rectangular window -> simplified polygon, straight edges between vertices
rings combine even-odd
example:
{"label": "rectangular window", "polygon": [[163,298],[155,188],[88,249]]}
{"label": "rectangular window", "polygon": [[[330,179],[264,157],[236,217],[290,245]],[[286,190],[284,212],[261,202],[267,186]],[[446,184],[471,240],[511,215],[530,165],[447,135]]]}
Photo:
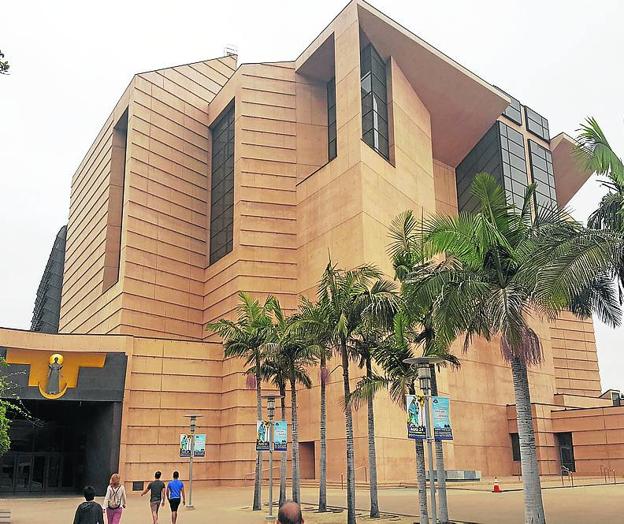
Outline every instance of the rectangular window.
{"label": "rectangular window", "polygon": [[210,225],[210,254],[209,259],[211,265],[233,250],[233,216],[234,194],[234,104],[230,108],[226,109],[211,127],[212,139],[211,188]]}
{"label": "rectangular window", "polygon": [[547,207],[557,206],[554,175],[551,152],[534,141],[529,139],[529,147],[531,170],[532,177],[536,187],[536,204],[539,209],[540,206]]}
{"label": "rectangular window", "polygon": [[109,194],[107,216],[107,237],[105,245],[105,254],[102,293],[113,286],[119,280],[121,249],[121,239],[124,191],[128,134],[128,109],[126,109],[113,128],[111,155],[109,187]]}
{"label": "rectangular window", "polygon": [[509,95],[508,95],[511,100],[511,102],[503,113],[503,117],[504,116],[519,125],[522,125],[522,120],[521,105],[519,101],[515,98]]}
{"label": "rectangular window", "polygon": [[520,450],[519,437],[518,433],[512,433],[510,434],[512,449],[512,460],[515,462],[519,462],[521,459]]}
{"label": "rectangular window", "polygon": [[525,112],[526,124],[527,130],[539,137],[547,141],[550,141],[549,128],[548,120],[536,112],[529,108],[530,107],[525,106]]}
{"label": "rectangular window", "polygon": [[559,449],[560,457],[560,465],[570,472],[575,472],[575,463],[572,433],[568,432],[564,433],[555,433],[555,435]]}
{"label": "rectangular window", "polygon": [[327,84],[327,110],[328,132],[328,162],[337,157],[337,139],[336,116],[336,91],[335,78],[332,78]]}
{"label": "rectangular window", "polygon": [[525,192],[528,185],[527,166],[526,167],[524,138],[522,134],[502,122],[498,122],[500,133],[500,140],[502,155],[502,164],[504,185],[506,190],[507,198],[516,208],[521,209],[523,205]]}
{"label": "rectangular window", "polygon": [[362,135],[364,142],[385,158],[389,160],[389,150],[386,72],[386,64],[373,46],[369,43],[360,53],[362,113]]}

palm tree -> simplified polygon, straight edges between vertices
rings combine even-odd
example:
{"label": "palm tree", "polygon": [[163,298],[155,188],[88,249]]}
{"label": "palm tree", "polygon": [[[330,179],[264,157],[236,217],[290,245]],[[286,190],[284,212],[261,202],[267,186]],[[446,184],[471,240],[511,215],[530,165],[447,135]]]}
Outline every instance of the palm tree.
{"label": "palm tree", "polygon": [[510,363],[513,377],[525,502],[525,519],[527,523],[541,524],[545,521],[531,412],[527,367],[542,361],[541,341],[528,322],[533,315],[554,319],[565,309],[583,313],[594,311],[606,322],[612,325],[619,324],[620,312],[612,284],[604,273],[613,264],[622,241],[613,235],[584,229],[581,225],[571,220],[565,210],[534,207],[534,185],[528,186],[522,208],[519,212],[507,203],[504,191],[489,174],[476,175],[471,191],[480,204],[476,213],[462,213],[457,217],[435,216],[425,221],[423,237],[428,255],[445,254],[444,268],[416,286],[413,294],[426,301],[434,301],[436,335],[449,339],[465,334],[464,349],[468,347],[472,336],[499,337],[502,356]]}
{"label": "palm tree", "polygon": [[[262,380],[270,382],[278,389],[280,396],[281,419],[286,421],[286,401],[285,401],[288,378],[285,366],[278,358],[272,356],[268,358],[265,356],[261,365],[260,374]],[[280,464],[280,483],[279,508],[286,500],[287,453],[281,453]]]}
{"label": "palm tree", "polygon": [[275,317],[274,340],[266,344],[267,352],[269,356],[277,361],[279,366],[283,368],[284,374],[290,384],[291,398],[292,455],[292,500],[298,503],[301,501],[300,488],[300,469],[298,431],[297,389],[297,384],[301,384],[307,388],[311,388],[311,380],[306,371],[306,367],[313,365],[315,360],[315,347],[298,327],[295,321],[295,317],[290,318],[285,315],[278,301],[274,300],[271,305],[271,309]]}
{"label": "palm tree", "polygon": [[327,362],[331,355],[331,338],[330,333],[327,329],[328,325],[328,308],[326,304],[315,303],[306,298],[302,297],[296,322],[311,338],[317,348],[319,365],[320,413],[320,434],[319,445],[320,449],[319,466],[319,495],[318,512],[327,512],[327,419],[326,388],[329,377]]}
{"label": "palm tree", "polygon": [[[224,356],[228,358],[237,357],[246,359],[246,365],[250,365],[254,368],[252,374],[248,374],[248,386],[256,388],[257,419],[262,421],[261,372],[263,346],[272,339],[273,329],[270,313],[275,299],[270,296],[262,304],[245,292],[239,292],[240,303],[237,307],[237,321],[222,319],[216,322],[207,324],[206,329],[216,334],[222,338],[224,347]],[[262,455],[259,451],[256,458],[253,511],[261,510],[262,504],[261,496],[262,480]]]}
{"label": "palm tree", "polygon": [[349,369],[350,349],[361,325],[369,318],[390,318],[394,313],[398,303],[393,283],[382,279],[382,272],[372,265],[363,265],[351,270],[339,269],[329,261],[318,285],[318,302],[327,308],[326,313],[327,323],[325,331],[329,333],[331,346],[340,355],[343,378],[346,445],[347,479],[347,524],[355,524],[355,480],[352,408],[348,401],[351,393]]}
{"label": "palm tree", "polygon": [[[436,331],[433,324],[434,315],[433,308],[435,303],[421,299],[428,297],[414,296],[413,290],[424,280],[440,269],[437,265],[425,259],[424,249],[421,242],[422,230],[412,211],[408,210],[395,217],[389,228],[390,243],[387,249],[395,271],[395,276],[401,283],[401,292],[404,310],[401,317],[397,319],[401,328],[399,333],[404,344],[409,340],[416,345],[422,345],[424,356],[440,356],[453,365],[459,367],[459,361],[448,352],[452,340],[436,337]],[[444,462],[443,446],[441,440],[435,440],[436,456],[436,475],[438,483],[439,517],[442,524],[448,523],[448,508],[446,488],[446,473]],[[417,478],[424,491],[426,485],[424,455],[424,448],[417,452],[418,467],[417,471],[422,472],[422,477]],[[436,366],[431,365],[432,396],[438,396]],[[424,502],[423,512],[427,510],[426,496]]]}
{"label": "palm tree", "polygon": [[600,182],[609,190],[602,198],[598,208],[588,217],[588,227],[596,229],[609,229],[620,231],[624,229],[624,217],[622,211],[624,204],[624,164],[611,147],[604,133],[595,118],[589,116],[583,125],[582,123],[577,137],[577,151],[581,160],[589,171],[607,179]]}
{"label": "palm tree", "polygon": [[[360,336],[354,340],[354,345],[353,349],[356,357],[359,361],[359,368],[365,368],[365,380],[371,381],[373,377],[373,352],[383,344],[384,335],[384,331],[374,326],[366,326],[360,332]],[[368,441],[369,467],[370,513],[370,518],[379,518],[380,514],[378,498],[377,473],[374,413],[374,398],[371,394],[367,399],[367,419]]]}

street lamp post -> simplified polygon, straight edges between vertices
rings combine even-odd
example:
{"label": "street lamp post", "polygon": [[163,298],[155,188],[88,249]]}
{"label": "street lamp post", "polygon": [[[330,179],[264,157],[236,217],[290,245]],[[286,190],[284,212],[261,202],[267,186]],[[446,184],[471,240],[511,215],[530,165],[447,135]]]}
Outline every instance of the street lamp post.
{"label": "street lamp post", "polygon": [[274,521],[273,510],[273,459],[274,437],[274,425],[273,423],[275,411],[275,402],[276,398],[281,398],[281,396],[275,394],[270,393],[262,395],[267,401],[267,411],[269,423],[269,482],[268,507],[269,511],[266,517],[266,521]]}
{"label": "street lamp post", "polygon": [[431,509],[432,523],[437,524],[437,514],[435,478],[433,443],[435,438],[434,431],[431,421],[431,370],[430,365],[442,362],[442,358],[436,356],[422,357],[405,359],[404,362],[412,366],[416,366],[420,389],[423,391],[425,399],[425,425],[428,454]]}
{"label": "street lamp post", "polygon": [[189,415],[185,415],[185,417],[190,419],[190,445],[189,468],[189,495],[188,500],[187,509],[194,509],[192,502],[192,492],[193,470],[193,462],[195,447],[195,437],[197,418],[203,416],[196,414],[191,414]]}

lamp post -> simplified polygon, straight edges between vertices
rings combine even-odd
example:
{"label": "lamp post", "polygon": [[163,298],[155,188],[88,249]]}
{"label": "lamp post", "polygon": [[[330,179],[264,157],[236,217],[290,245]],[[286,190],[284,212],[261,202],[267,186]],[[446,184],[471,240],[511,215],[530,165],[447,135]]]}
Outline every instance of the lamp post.
{"label": "lamp post", "polygon": [[274,437],[274,428],[273,421],[275,413],[275,402],[276,398],[281,398],[281,395],[270,393],[268,393],[261,396],[267,400],[267,411],[269,423],[269,494],[268,505],[269,511],[266,517],[266,521],[274,521],[273,510],[273,459]]}
{"label": "lamp post", "polygon": [[193,414],[189,414],[184,417],[190,419],[190,445],[189,468],[189,495],[188,500],[187,509],[194,509],[192,502],[192,492],[193,470],[193,462],[195,447],[195,436],[197,419],[203,415]]}
{"label": "lamp post", "polygon": [[404,363],[408,364],[416,367],[420,388],[423,391],[425,399],[425,427],[428,453],[431,508],[432,523],[437,524],[437,511],[434,474],[435,474],[434,465],[433,443],[435,438],[434,431],[431,421],[431,370],[430,365],[439,363],[443,361],[442,357],[432,356],[425,356],[421,357],[404,359]]}

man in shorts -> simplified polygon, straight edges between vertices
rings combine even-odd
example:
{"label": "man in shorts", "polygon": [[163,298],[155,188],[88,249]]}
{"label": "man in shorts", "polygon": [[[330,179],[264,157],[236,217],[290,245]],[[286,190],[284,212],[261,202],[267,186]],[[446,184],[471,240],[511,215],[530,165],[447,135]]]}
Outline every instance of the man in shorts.
{"label": "man in shorts", "polygon": [[179,480],[179,471],[173,471],[173,480],[169,481],[166,492],[171,511],[172,524],[176,524],[177,518],[177,514],[181,501],[184,506],[185,504],[185,491],[183,482]]}
{"label": "man in shorts", "polygon": [[160,479],[161,475],[161,471],[156,471],[154,475],[154,480],[150,482],[140,496],[142,496],[150,492],[150,507],[152,516],[153,524],[158,524],[158,512],[161,505],[164,506],[165,502],[165,484]]}

